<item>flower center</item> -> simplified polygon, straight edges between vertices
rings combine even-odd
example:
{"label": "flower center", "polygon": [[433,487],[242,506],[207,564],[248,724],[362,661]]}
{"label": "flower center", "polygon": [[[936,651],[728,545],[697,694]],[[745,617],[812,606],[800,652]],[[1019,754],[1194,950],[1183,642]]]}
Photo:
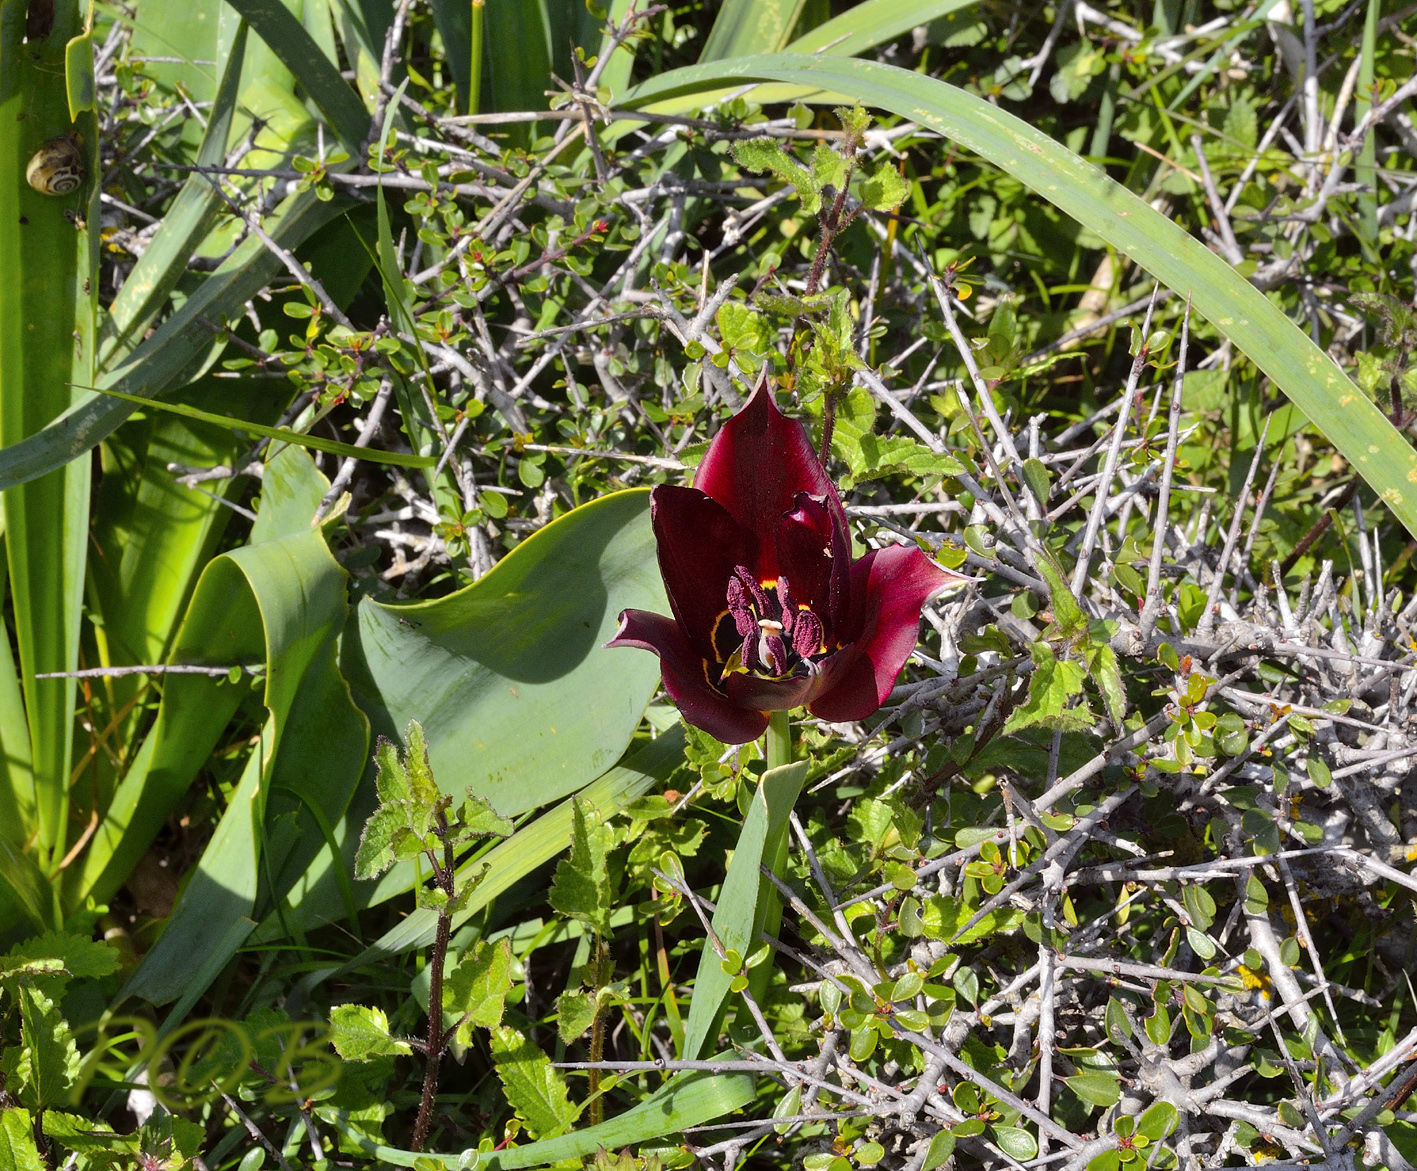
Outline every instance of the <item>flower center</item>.
{"label": "flower center", "polygon": [[779,678],[795,673],[807,661],[825,653],[823,623],[808,606],[794,601],[785,574],[774,580],[758,581],[744,566],[736,566],[728,585],[725,610],[720,614],[712,635],[717,660],[728,670],[741,670],[767,677]]}

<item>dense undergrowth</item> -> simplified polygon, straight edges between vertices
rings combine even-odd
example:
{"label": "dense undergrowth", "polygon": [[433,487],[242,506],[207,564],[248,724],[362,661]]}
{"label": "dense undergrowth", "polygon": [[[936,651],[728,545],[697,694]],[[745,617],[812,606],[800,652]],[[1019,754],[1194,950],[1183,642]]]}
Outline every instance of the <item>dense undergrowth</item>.
{"label": "dense undergrowth", "polygon": [[[1186,1168],[1271,1165],[1408,1170],[1417,1158],[1414,892],[1417,822],[1413,541],[1400,522],[1414,416],[1413,10],[1381,5],[886,3],[853,26],[845,4],[484,5],[315,3],[298,9],[141,0],[96,9],[88,191],[66,210],[88,247],[91,326],[74,357],[71,432],[0,378],[11,595],[0,694],[0,912],[0,1169],[49,1167],[672,1166]],[[854,553],[910,543],[971,578],[926,607],[920,645],[880,712],[852,725],[794,715],[790,743],[726,745],[679,721],[647,653],[601,648],[621,607],[666,608],[642,488],[688,482],[713,437],[764,377],[783,411],[806,422],[847,507]],[[891,86],[941,79],[1030,125],[1141,198],[1080,224],[1017,161],[932,125],[939,90],[910,90],[916,117],[762,72],[711,74],[724,59],[794,47],[825,61],[853,53],[897,68]],[[1187,303],[1232,292],[1152,221],[1180,225],[1295,325],[1204,315]],[[1104,219],[1144,219],[1156,254],[1129,257]],[[1319,393],[1325,353],[1356,382]],[[1150,276],[1172,261],[1193,280],[1169,289]],[[1041,149],[998,123],[1013,155]]]}

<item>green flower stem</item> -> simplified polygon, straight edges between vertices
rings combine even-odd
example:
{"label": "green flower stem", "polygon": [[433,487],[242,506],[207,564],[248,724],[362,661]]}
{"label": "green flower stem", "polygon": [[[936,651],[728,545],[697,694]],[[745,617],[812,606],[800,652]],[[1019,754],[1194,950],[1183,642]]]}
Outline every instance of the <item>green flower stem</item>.
{"label": "green flower stem", "polygon": [[786,710],[771,712],[769,725],[766,734],[766,763],[769,770],[792,762],[793,754],[789,714]]}

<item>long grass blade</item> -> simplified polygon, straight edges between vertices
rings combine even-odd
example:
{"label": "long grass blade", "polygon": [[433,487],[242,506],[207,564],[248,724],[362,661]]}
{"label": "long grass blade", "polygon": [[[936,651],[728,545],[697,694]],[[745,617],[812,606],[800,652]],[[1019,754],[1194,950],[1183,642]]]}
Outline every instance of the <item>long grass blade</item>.
{"label": "long grass blade", "polygon": [[93,387],[101,393],[140,406],[162,411],[244,433],[275,440],[314,450],[375,463],[415,468],[436,466],[436,457],[411,455],[372,448],[363,448],[283,428],[273,427],[219,415],[185,404],[140,397],[106,388]]}
{"label": "long grass blade", "polygon": [[1245,353],[1343,454],[1412,534],[1417,534],[1417,452],[1327,354],[1262,293],[1186,231],[1098,169],[1024,121],[953,85],[895,67],[863,60],[778,53],[680,69],[641,84],[619,104],[633,108],[722,86],[758,80],[850,93],[865,104],[890,111],[937,131],[1001,168],[1089,228],[1179,294]]}

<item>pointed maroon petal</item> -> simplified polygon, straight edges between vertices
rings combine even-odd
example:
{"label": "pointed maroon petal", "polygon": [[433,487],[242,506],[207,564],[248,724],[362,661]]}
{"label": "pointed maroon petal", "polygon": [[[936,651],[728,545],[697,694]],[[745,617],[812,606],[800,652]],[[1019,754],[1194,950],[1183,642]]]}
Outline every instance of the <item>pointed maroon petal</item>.
{"label": "pointed maroon petal", "polygon": [[831,687],[809,705],[812,713],[833,723],[863,719],[874,711],[888,698],[898,675],[917,642],[921,609],[930,597],[959,576],[938,566],[916,547],[894,546],[867,554],[852,567],[853,626],[859,631],[849,651],[839,652],[843,662],[832,671]]}
{"label": "pointed maroon petal", "polygon": [[695,652],[679,626],[668,617],[640,610],[626,610],[620,614],[620,629],[606,647],[632,647],[652,651],[660,657],[663,683],[685,720],[725,743],[738,744],[757,739],[767,727],[768,717],[764,711],[737,706],[708,682],[704,661]]}
{"label": "pointed maroon petal", "polygon": [[794,601],[805,604],[821,618],[828,638],[832,642],[841,637],[838,632],[847,621],[849,605],[850,547],[843,514],[830,506],[836,497],[825,499],[798,492],[792,510],[782,518],[778,533],[778,569],[789,580]]}
{"label": "pointed maroon petal", "polygon": [[660,484],[651,493],[651,514],[657,545],[659,563],[672,611],[697,653],[703,658],[715,658],[712,634],[719,616],[729,607],[728,592],[735,565],[745,564],[752,558],[748,539],[726,508],[696,489]]}
{"label": "pointed maroon petal", "polygon": [[820,691],[821,685],[817,672],[813,671],[804,676],[782,679],[770,679],[751,674],[736,673],[727,676],[723,682],[731,700],[746,707],[767,711],[790,710],[808,703]]}
{"label": "pointed maroon petal", "polygon": [[746,405],[720,429],[695,473],[695,487],[721,503],[757,543],[756,559],[747,563],[762,581],[778,576],[776,544],[781,517],[792,510],[799,491],[827,498],[829,508],[844,515],[837,493],[821,464],[801,423],[780,414],[764,377]]}

